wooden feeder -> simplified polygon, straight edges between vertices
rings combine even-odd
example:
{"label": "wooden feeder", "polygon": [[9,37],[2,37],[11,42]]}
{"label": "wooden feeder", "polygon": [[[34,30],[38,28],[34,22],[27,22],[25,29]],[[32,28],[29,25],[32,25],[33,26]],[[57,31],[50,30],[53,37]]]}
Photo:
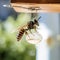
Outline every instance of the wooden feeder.
{"label": "wooden feeder", "polygon": [[11,3],[12,7],[16,10],[14,11],[20,12],[24,12],[29,13],[33,12],[31,13],[35,13],[38,12],[36,13],[43,12],[60,12],[60,3],[59,5],[60,1],[60,0],[11,0]]}

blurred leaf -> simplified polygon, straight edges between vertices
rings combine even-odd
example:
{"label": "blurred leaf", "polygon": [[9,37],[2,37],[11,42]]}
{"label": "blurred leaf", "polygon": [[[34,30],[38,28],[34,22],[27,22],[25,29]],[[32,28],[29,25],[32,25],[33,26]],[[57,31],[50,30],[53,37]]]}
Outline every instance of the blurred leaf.
{"label": "blurred leaf", "polygon": [[[27,23],[29,20],[30,22],[31,16],[31,14],[27,13],[21,13],[20,15],[19,13],[17,20],[14,20],[14,18],[10,16],[9,16],[5,22],[0,22],[0,52],[1,58],[0,56],[1,60],[35,60],[35,46],[28,43],[27,42],[25,36],[25,34],[22,38],[21,41],[18,42],[16,38],[17,32],[13,33],[11,33],[11,32],[20,26],[21,27]],[[2,57],[3,56],[5,57]]]}
{"label": "blurred leaf", "polygon": [[20,27],[25,25],[29,20],[30,22],[31,16],[31,14],[27,13],[23,13],[19,15],[18,15],[17,19],[16,23],[17,21],[16,26],[19,27],[20,25]]}

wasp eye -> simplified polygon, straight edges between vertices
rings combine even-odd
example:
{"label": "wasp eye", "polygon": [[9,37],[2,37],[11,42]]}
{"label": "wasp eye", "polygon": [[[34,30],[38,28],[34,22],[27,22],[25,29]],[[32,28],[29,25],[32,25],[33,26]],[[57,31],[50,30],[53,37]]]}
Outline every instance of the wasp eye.
{"label": "wasp eye", "polygon": [[39,26],[39,24],[37,20],[35,19],[34,18],[34,23]]}

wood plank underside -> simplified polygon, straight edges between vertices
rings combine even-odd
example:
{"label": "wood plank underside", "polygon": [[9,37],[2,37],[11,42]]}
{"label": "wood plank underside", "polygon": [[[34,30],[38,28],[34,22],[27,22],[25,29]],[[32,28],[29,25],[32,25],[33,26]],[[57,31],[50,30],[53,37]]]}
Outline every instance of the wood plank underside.
{"label": "wood plank underside", "polygon": [[[39,12],[60,12],[60,4],[34,4],[34,3],[32,3],[30,4],[30,3],[11,3],[12,7],[15,9],[16,12],[36,13],[36,12],[39,13]],[[28,9],[29,7],[32,7],[32,8],[37,7],[41,9],[36,11],[36,10],[30,10],[30,9]],[[26,9],[27,8],[27,9]]]}
{"label": "wood plank underside", "polygon": [[17,2],[26,3],[60,3],[60,0],[11,0],[12,3],[19,3]]}

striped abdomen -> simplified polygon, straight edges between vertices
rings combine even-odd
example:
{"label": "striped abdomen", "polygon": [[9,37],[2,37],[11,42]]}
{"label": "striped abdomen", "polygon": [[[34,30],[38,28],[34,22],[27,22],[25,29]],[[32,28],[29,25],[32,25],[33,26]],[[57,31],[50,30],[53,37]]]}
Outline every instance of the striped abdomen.
{"label": "striped abdomen", "polygon": [[23,30],[25,29],[21,29],[18,34],[17,37],[17,41],[21,40],[22,37],[25,31]]}

